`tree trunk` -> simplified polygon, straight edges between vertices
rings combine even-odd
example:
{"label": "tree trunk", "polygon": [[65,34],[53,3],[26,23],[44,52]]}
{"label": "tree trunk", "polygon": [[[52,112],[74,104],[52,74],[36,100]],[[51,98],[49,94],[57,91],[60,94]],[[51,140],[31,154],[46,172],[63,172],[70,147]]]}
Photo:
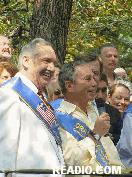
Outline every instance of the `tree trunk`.
{"label": "tree trunk", "polygon": [[56,52],[58,59],[58,60],[62,65],[64,63],[66,54],[66,45],[68,30],[70,17],[72,8],[72,4],[73,0],[39,0],[35,1],[34,9],[30,25],[30,33],[31,39],[38,37],[40,37],[52,43],[53,47]]}

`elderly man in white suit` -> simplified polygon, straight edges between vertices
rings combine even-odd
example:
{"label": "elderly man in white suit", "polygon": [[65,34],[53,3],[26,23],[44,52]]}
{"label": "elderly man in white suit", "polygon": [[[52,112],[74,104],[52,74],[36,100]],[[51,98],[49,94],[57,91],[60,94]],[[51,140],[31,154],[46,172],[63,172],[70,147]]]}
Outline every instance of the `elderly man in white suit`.
{"label": "elderly man in white suit", "polygon": [[[64,165],[64,162],[61,150],[61,141],[60,137],[56,123],[56,119],[54,113],[52,109],[46,101],[46,99],[42,98],[44,91],[45,86],[49,83],[53,75],[55,70],[54,65],[56,62],[56,56],[51,44],[40,38],[36,38],[36,39],[24,46],[20,54],[18,64],[20,72],[16,74],[16,76],[1,86],[0,91],[0,166],[1,176],[6,174],[7,176],[18,177],[28,177],[34,176],[40,177],[45,176],[45,172],[53,169],[57,166]],[[41,97],[38,95],[37,92],[41,93]],[[46,174],[47,177],[51,174]],[[40,174],[38,173],[43,172]]]}

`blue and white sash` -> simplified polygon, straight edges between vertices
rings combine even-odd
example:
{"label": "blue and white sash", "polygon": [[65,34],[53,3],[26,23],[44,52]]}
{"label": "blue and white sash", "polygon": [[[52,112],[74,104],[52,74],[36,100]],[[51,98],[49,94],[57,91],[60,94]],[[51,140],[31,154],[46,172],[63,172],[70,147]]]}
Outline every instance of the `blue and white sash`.
{"label": "blue and white sash", "polygon": [[[78,119],[68,114],[55,110],[56,115],[58,120],[59,126],[61,127],[71,134],[76,139],[79,141],[83,140],[84,138],[88,137],[87,133],[91,133],[92,131],[87,125]],[[95,146],[95,148],[96,160],[99,165],[105,167],[105,166],[109,166],[109,164],[107,156],[105,151],[103,147],[101,142],[99,140]]]}
{"label": "blue and white sash", "polygon": [[43,100],[28,87],[21,81],[20,77],[16,78],[15,77],[11,79],[1,86],[6,86],[4,85],[10,86],[11,84],[11,87],[15,93],[17,93],[22,101],[31,109],[34,113],[44,124],[52,134],[54,137],[58,145],[59,144],[61,147],[61,138],[59,133],[58,128],[56,124],[56,117],[54,113],[50,107],[45,104]]}

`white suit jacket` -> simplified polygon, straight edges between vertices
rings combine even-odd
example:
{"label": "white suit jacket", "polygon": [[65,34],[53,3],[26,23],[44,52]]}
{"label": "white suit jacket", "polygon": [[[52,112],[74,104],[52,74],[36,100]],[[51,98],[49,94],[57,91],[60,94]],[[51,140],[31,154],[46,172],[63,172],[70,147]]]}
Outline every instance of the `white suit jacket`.
{"label": "white suit jacket", "polygon": [[[64,161],[62,155],[60,146],[58,148],[53,136],[52,135],[43,123],[33,112],[26,104],[19,100],[19,96],[10,88],[11,84],[0,88],[0,171],[15,171],[29,169],[36,169],[40,170],[47,169],[52,169],[56,167],[54,166],[59,166],[64,165]],[[24,76],[18,72],[16,77],[21,77],[22,82],[32,89],[36,94],[38,91],[34,84]],[[22,176],[20,175],[12,175],[15,176]],[[43,174],[39,176],[44,176]],[[21,175],[24,176],[24,174]],[[34,175],[29,175],[32,176]]]}

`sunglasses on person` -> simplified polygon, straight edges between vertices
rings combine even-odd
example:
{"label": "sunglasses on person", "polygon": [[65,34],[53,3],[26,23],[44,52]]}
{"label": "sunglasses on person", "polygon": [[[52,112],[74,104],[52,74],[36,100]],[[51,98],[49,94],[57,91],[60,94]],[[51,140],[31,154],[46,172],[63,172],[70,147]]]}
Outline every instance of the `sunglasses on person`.
{"label": "sunglasses on person", "polygon": [[97,93],[101,90],[102,93],[105,93],[107,91],[107,87],[98,88],[100,87],[98,87],[96,91]]}
{"label": "sunglasses on person", "polygon": [[61,93],[61,91],[62,90],[58,89],[54,91],[55,96],[56,95],[60,95]]}

